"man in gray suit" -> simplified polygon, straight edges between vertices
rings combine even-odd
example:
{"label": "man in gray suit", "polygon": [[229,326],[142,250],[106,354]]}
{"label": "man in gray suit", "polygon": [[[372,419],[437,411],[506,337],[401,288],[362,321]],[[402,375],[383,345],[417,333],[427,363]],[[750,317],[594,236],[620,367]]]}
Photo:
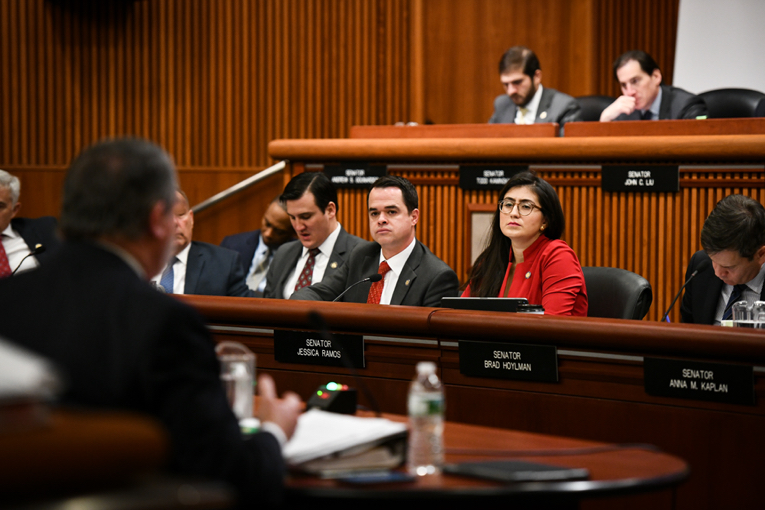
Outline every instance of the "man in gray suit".
{"label": "man in gray suit", "polygon": [[[368,204],[370,231],[376,242],[361,244],[354,249],[345,265],[336,272],[319,283],[295,292],[290,299],[320,300],[331,301],[336,299],[347,289],[352,286],[339,300],[348,302],[436,307],[443,296],[457,296],[459,281],[453,270],[415,238],[415,227],[419,220],[418,197],[416,189],[407,179],[394,176],[383,176],[373,184],[368,196]],[[376,274],[383,275],[380,281],[355,284]]]}
{"label": "man in gray suit", "polygon": [[620,84],[622,95],[601,112],[600,122],[630,120],[694,119],[707,116],[707,108],[702,98],[677,87],[662,85],[662,74],[656,61],[646,52],[639,50],[633,50],[625,53],[616,60],[613,66],[614,77]]}
{"label": "man in gray suit", "polygon": [[363,240],[346,232],[337,220],[338,202],[336,190],[326,175],[320,172],[305,172],[294,177],[286,186],[280,198],[285,207],[298,239],[284,244],[276,251],[267,273],[264,298],[287,299],[297,290],[320,281],[336,272],[343,266],[352,249]]}
{"label": "man in gray suit", "polygon": [[538,58],[531,49],[521,46],[516,46],[509,49],[502,57],[499,64],[500,80],[507,93],[497,97],[494,102],[494,112],[488,123],[506,123],[527,124],[556,122],[562,126],[567,122],[580,120],[580,105],[573,97],[550,88],[541,86],[542,74]]}
{"label": "man in gray suit", "polygon": [[235,251],[209,244],[192,240],[194,221],[193,212],[190,208],[187,196],[183,191],[177,190],[173,212],[175,223],[175,231],[173,247],[173,257],[158,275],[151,280],[154,284],[160,286],[168,293],[249,297],[254,297],[254,293],[247,287],[239,254]]}

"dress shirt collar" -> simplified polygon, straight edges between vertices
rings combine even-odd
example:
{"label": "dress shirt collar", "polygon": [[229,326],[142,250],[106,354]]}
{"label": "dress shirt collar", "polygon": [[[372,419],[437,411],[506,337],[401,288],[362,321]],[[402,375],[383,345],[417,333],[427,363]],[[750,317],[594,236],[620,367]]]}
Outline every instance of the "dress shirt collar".
{"label": "dress shirt collar", "polygon": [[19,237],[20,237],[18,233],[14,230],[13,230],[10,222],[4,231],[3,231],[1,235],[8,238],[15,239]]}
{"label": "dress shirt collar", "polygon": [[[410,244],[403,250],[387,260],[389,267],[398,277],[402,272],[406,262],[409,258],[416,244],[416,238],[414,238]],[[384,257],[381,248],[380,253],[379,264],[386,260]]]}
{"label": "dress shirt collar", "polygon": [[112,243],[105,241],[98,241],[96,244],[107,251],[111,252],[125,262],[136,274],[141,280],[146,280],[146,274],[143,268],[135,257],[124,249]]}
{"label": "dress shirt collar", "polygon": [[[319,247],[320,253],[324,255],[328,258],[330,257],[334,247],[336,241],[342,227],[338,221],[336,229],[331,233]],[[303,245],[302,256],[303,259],[307,258],[309,249],[304,246]]]}
{"label": "dress shirt collar", "polygon": [[[658,93],[656,98],[649,108],[648,110],[652,113],[651,120],[660,120],[660,109],[663,92],[660,85]],[[641,111],[642,114],[645,111]]]}
{"label": "dress shirt collar", "polygon": [[176,258],[185,265],[187,265],[191,242],[182,250],[176,256]]}
{"label": "dress shirt collar", "polygon": [[528,123],[534,123],[538,116],[538,111],[543,89],[543,86],[540,84],[537,90],[532,98],[529,102],[525,107],[528,111],[526,117],[530,122]]}

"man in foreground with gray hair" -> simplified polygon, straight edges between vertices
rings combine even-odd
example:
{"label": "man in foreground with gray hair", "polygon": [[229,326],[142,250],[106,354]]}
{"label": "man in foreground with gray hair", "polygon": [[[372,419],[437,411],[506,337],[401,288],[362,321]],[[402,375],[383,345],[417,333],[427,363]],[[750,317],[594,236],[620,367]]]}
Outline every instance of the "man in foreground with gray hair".
{"label": "man in foreground with gray hair", "polygon": [[15,271],[22,272],[38,267],[40,262],[59,246],[59,241],[55,234],[56,228],[56,220],[52,217],[44,217],[33,219],[16,217],[21,207],[19,200],[20,194],[20,182],[18,178],[3,170],[0,171],[0,278],[11,276]]}
{"label": "man in foreground with gray hair", "polygon": [[160,147],[142,140],[124,139],[101,142],[87,149],[73,161],[65,179],[60,223],[64,242],[55,257],[35,271],[0,282],[0,295],[4,316],[0,324],[0,335],[52,359],[65,374],[68,385],[61,402],[79,407],[121,409],[152,415],[167,429],[170,442],[168,468],[171,472],[226,481],[238,490],[240,507],[266,506],[279,502],[285,469],[280,447],[294,432],[301,403],[296,394],[278,400],[272,378],[264,376],[259,379],[261,432],[245,438],[229,406],[220,379],[214,344],[201,318],[193,309],[152,288],[147,280],[159,272],[167,260],[175,233],[173,210],[177,185],[175,170],[169,156]]}

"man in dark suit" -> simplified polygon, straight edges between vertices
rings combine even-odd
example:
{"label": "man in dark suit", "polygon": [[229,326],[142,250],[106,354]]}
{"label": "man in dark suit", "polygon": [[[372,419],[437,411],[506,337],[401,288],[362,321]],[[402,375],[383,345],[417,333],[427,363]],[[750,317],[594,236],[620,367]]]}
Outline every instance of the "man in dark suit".
{"label": "man in dark suit", "polygon": [[556,122],[562,126],[567,122],[580,120],[580,105],[573,97],[551,88],[541,86],[542,74],[538,58],[531,49],[521,46],[511,47],[502,57],[499,66],[500,79],[506,93],[497,97],[494,102],[494,112],[488,123],[507,123],[526,124]]}
{"label": "man in dark suit", "polygon": [[10,276],[18,267],[17,274],[37,267],[57,248],[60,243],[56,235],[56,220],[52,217],[45,217],[34,219],[16,217],[21,207],[20,196],[20,182],[18,178],[1,169],[0,172],[0,277]]}
{"label": "man in dark suit", "polygon": [[270,204],[261,220],[261,229],[225,237],[219,246],[239,252],[248,287],[254,292],[256,297],[262,297],[267,283],[266,275],[274,256],[274,252],[283,244],[294,239],[295,233],[290,221],[289,217],[277,197]]}
{"label": "man in dark suit", "polygon": [[613,67],[614,76],[621,86],[622,95],[602,111],[600,119],[601,122],[628,120],[694,119],[707,116],[707,108],[702,98],[677,87],[662,85],[662,74],[655,60],[644,51],[633,50],[625,53],[616,60]]}
{"label": "man in dark suit", "polygon": [[274,503],[279,497],[283,474],[280,441],[292,435],[301,405],[296,395],[277,400],[272,379],[260,378],[259,389],[267,394],[257,409],[265,431],[244,439],[221,384],[214,345],[200,316],[193,309],[153,289],[146,280],[160,270],[167,259],[175,233],[173,210],[177,177],[169,156],[159,147],[141,140],[112,140],[90,147],[73,161],[65,179],[60,224],[65,241],[58,252],[41,268],[0,282],[0,299],[3,303],[3,319],[0,323],[1,335],[51,359],[63,373],[68,384],[61,403],[85,408],[120,409],[152,415],[167,429],[170,445],[167,469],[174,473],[225,480],[238,490],[242,508]]}
{"label": "man in dark suit", "polygon": [[277,250],[267,273],[264,298],[288,299],[296,290],[321,281],[335,273],[342,267],[351,251],[362,240],[346,232],[337,220],[338,203],[336,190],[327,176],[320,172],[305,172],[296,176],[288,183],[279,199],[284,205],[299,240],[284,244]]}
{"label": "man in dark suit", "polygon": [[696,252],[691,259],[686,274],[686,282],[696,270],[700,271],[686,286],[681,308],[682,322],[720,325],[722,320],[731,320],[731,304],[740,301],[747,301],[750,306],[756,301],[765,299],[763,284],[765,280],[765,208],[758,202],[742,195],[729,195],[719,202],[704,223],[701,234],[702,251]]}
{"label": "man in dark suit", "polygon": [[194,221],[193,214],[186,196],[181,190],[177,190],[174,211],[176,229],[173,256],[161,273],[154,278],[153,282],[161,287],[167,292],[177,294],[217,295],[223,296],[254,297],[254,293],[246,286],[242,264],[237,252],[202,242],[192,241]]}
{"label": "man in dark suit", "polygon": [[321,282],[296,292],[290,299],[322,300],[332,301],[353,284],[377,273],[383,275],[382,280],[374,283],[363,283],[355,286],[342,296],[341,300],[347,302],[437,307],[443,296],[457,296],[459,283],[455,272],[415,238],[415,227],[419,220],[418,197],[416,189],[407,179],[394,176],[383,176],[373,184],[368,196],[370,230],[376,242],[361,244],[354,249],[345,265],[338,271]]}

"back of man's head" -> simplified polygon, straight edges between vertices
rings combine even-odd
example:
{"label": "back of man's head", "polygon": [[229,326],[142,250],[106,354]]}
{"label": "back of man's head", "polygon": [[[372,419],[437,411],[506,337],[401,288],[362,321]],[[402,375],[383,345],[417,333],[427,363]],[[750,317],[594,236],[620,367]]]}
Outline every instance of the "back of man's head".
{"label": "back of man's head", "polygon": [[298,200],[307,192],[311,192],[314,197],[316,205],[321,211],[325,211],[329,203],[332,202],[336,205],[336,211],[339,210],[337,195],[335,188],[327,176],[322,172],[304,172],[292,178],[285,188],[279,198],[282,203],[293,200]]}
{"label": "back of man's head", "polygon": [[376,188],[388,188],[393,187],[398,188],[401,190],[404,203],[408,210],[409,215],[413,210],[418,209],[418,194],[414,185],[408,180],[402,177],[390,175],[384,175],[376,180],[370,187],[370,191]]}
{"label": "back of man's head", "polygon": [[20,182],[18,178],[9,173],[4,170],[0,170],[0,187],[7,188],[10,193],[12,201],[12,205],[14,205],[18,202],[20,195]]}
{"label": "back of man's head", "polygon": [[617,71],[622,67],[632,60],[636,61],[644,72],[650,76],[657,69],[661,70],[655,60],[647,52],[640,50],[630,50],[621,55],[613,64],[613,76],[618,81]]}
{"label": "back of man's head", "polygon": [[518,70],[522,70],[523,74],[527,75],[533,79],[536,71],[541,69],[538,58],[534,52],[528,48],[523,46],[514,46],[507,50],[500,59],[499,66],[499,73],[500,75]]}
{"label": "back of man's head", "polygon": [[157,145],[141,139],[116,139],[99,142],[83,151],[71,164],[64,182],[60,227],[64,237],[70,240],[95,240],[107,236],[115,236],[135,241],[148,231],[150,214],[157,202],[163,202],[169,210],[174,204],[177,184],[174,166],[169,155]]}
{"label": "back of man's head", "polygon": [[760,247],[765,246],[765,208],[757,200],[741,195],[730,195],[719,201],[705,222],[701,232],[701,243],[704,250],[709,254],[714,254],[727,250],[736,251],[740,256],[751,260]]}

